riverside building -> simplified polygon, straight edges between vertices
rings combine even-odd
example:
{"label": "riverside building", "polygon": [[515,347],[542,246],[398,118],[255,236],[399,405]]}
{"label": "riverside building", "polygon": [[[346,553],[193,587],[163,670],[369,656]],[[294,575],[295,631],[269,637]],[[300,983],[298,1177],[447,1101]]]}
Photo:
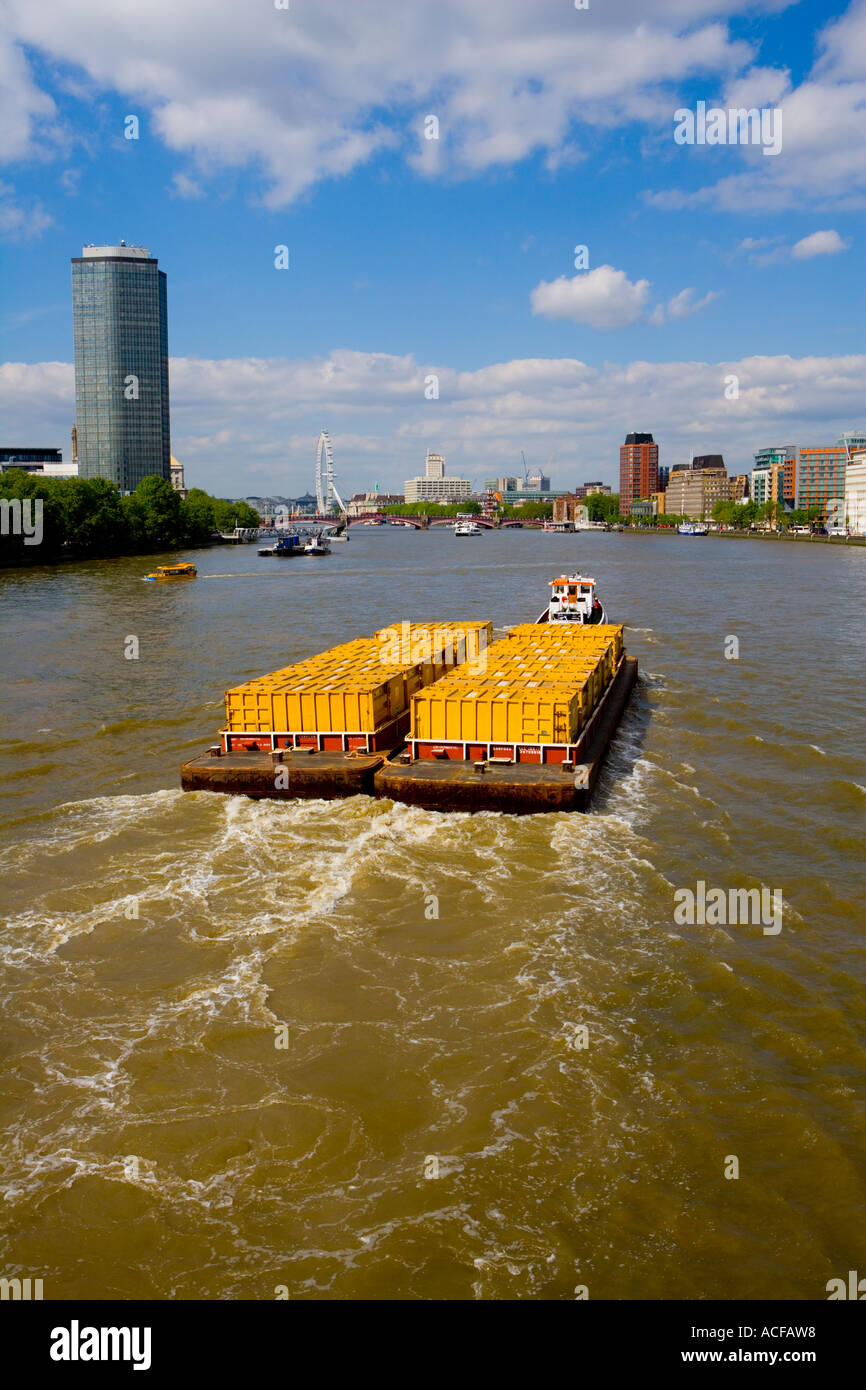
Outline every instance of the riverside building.
{"label": "riverside building", "polygon": [[846,466],[844,501],[845,509],[845,523],[850,534],[860,536],[866,535],[866,447],[853,450]]}
{"label": "riverside building", "polygon": [[19,447],[0,447],[0,473],[16,469],[33,474],[37,474],[48,477],[59,477],[64,478],[77,476],[77,463],[64,463],[60,448],[46,448],[27,446]]}
{"label": "riverside building", "polygon": [[108,478],[124,493],[133,491],[148,474],[171,480],[166,276],[146,248],[128,246],[122,240],[119,245],[86,246],[72,264],[77,449],[80,476]]}
{"label": "riverside building", "polygon": [[659,490],[658,475],[658,448],[651,433],[629,433],[620,451],[620,510],[623,515],[629,515],[632,502],[642,499]]}
{"label": "riverside building", "polygon": [[665,491],[665,512],[693,519],[698,519],[711,516],[714,507],[718,501],[729,500],[731,495],[731,482],[724,467],[723,455],[709,455],[695,456],[690,464],[674,465],[671,469],[668,485]]}
{"label": "riverside building", "polygon": [[751,499],[759,504],[774,500],[793,509],[796,495],[796,481],[797,451],[794,445],[764,447],[755,453],[752,474]]}
{"label": "riverside building", "polygon": [[799,449],[799,470],[798,507],[805,508],[818,505],[826,511],[828,505],[845,496],[846,464],[852,453],[866,447],[866,437],[861,433],[849,432],[842,435],[834,446],[813,446]]}
{"label": "riverside building", "polygon": [[405,503],[429,502],[439,504],[447,504],[467,500],[471,497],[471,483],[465,479],[445,476],[445,455],[427,452],[425,463],[425,476],[405,480]]}

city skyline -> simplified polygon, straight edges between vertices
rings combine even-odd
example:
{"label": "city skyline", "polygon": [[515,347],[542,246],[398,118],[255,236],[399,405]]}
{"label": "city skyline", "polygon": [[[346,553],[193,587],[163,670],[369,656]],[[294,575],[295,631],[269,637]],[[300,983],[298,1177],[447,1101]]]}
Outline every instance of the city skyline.
{"label": "city skyline", "polygon": [[[667,466],[702,452],[722,452],[732,474],[750,470],[755,452],[781,439],[816,448],[859,426],[866,359],[858,349],[864,125],[857,101],[866,5],[744,6],[732,0],[710,0],[685,18],[676,3],[571,12],[561,5],[501,6],[493,23],[479,6],[449,4],[450,46],[422,6],[381,54],[371,40],[381,30],[342,8],[263,13],[206,24],[197,12],[155,4],[152,25],[131,39],[134,17],[117,10],[101,25],[99,6],[14,7],[10,38],[13,108],[0,213],[7,267],[0,392],[9,437],[68,447],[74,407],[68,260],[84,242],[147,244],[171,278],[172,447],[192,482],[217,492],[302,493],[310,485],[317,434],[329,428],[342,487],[398,489],[430,448],[477,487],[488,475],[520,473],[520,449],[562,489],[587,476],[617,484],[619,447],[628,430],[651,430]],[[751,146],[683,146],[674,141],[674,111],[700,103],[780,108],[784,140],[773,159]],[[463,58],[453,46],[456,31],[474,41]],[[459,98],[471,89],[479,102],[470,118]],[[296,98],[289,77],[301,81],[312,110]],[[388,75],[395,64],[411,79],[401,88]],[[336,103],[330,125],[320,108]]]}

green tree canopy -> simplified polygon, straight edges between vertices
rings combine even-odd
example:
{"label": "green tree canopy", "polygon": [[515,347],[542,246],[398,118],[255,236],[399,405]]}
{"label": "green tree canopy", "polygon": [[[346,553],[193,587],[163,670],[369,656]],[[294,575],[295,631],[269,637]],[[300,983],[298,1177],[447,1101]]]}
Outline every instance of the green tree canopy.
{"label": "green tree canopy", "polygon": [[619,521],[620,517],[620,499],[619,494],[593,494],[585,499],[589,520],[611,523]]}
{"label": "green tree canopy", "polygon": [[181,498],[169,481],[157,475],[149,475],[139,483],[134,493],[122,499],[128,516],[136,548],[156,550],[171,548],[181,542]]}
{"label": "green tree canopy", "polygon": [[204,543],[209,539],[216,529],[213,499],[202,489],[194,488],[189,490],[187,498],[181,502],[181,521],[187,539],[193,543]]}
{"label": "green tree canopy", "polygon": [[216,528],[221,531],[229,531],[237,527],[247,528],[258,527],[261,521],[259,514],[249,504],[242,500],[234,501],[211,498]]}

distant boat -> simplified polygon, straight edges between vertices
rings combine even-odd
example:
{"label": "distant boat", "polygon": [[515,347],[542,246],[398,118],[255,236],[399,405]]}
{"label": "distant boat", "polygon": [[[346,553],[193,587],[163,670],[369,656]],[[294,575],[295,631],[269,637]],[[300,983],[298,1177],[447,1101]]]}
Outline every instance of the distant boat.
{"label": "distant boat", "polygon": [[457,522],[454,528],[454,535],[459,537],[478,536],[483,534],[482,529],[477,523],[471,520],[465,519]]}
{"label": "distant boat", "polygon": [[330,546],[327,540],[323,537],[317,535],[310,538],[303,547],[304,554],[310,556],[324,556],[330,554]]}
{"label": "distant boat", "polygon": [[293,535],[280,537],[274,546],[261,549],[257,552],[260,557],[267,557],[286,558],[304,553],[300,535],[294,534]]}
{"label": "distant boat", "polygon": [[231,531],[218,532],[219,538],[223,543],[234,544],[241,544],[254,541],[257,537],[257,528],[248,528],[236,527]]}
{"label": "distant boat", "polygon": [[688,536],[704,536],[708,534],[708,525],[698,522],[683,522],[678,525],[678,534]]}

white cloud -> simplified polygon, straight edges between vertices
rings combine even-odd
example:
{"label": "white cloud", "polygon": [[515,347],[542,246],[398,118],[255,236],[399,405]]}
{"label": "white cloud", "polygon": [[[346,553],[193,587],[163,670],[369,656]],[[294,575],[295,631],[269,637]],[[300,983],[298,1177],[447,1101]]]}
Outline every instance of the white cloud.
{"label": "white cloud", "polygon": [[179,197],[192,200],[201,198],[205,195],[199,183],[182,171],[174,174],[172,180],[174,194]]}
{"label": "white cloud", "polygon": [[634,323],[643,315],[650,292],[650,282],[645,279],[632,283],[623,271],[608,265],[603,265],[570,278],[562,276],[552,282],[542,281],[530,295],[533,313],[551,319],[561,319],[605,329],[620,328]]}
{"label": "white cloud", "polygon": [[15,240],[39,236],[53,221],[52,217],[46,212],[39,200],[33,198],[25,203],[16,200],[14,186],[0,182],[0,236]]}
{"label": "white cloud", "polygon": [[[644,0],[625,0],[580,11],[559,0],[500,0],[492,7],[470,0],[394,6],[394,0],[322,0],[280,11],[267,3],[246,5],[230,0],[151,0],[143,7],[110,0],[7,0],[9,37],[64,67],[63,83],[117,92],[150,115],[150,128],[174,150],[194,160],[201,177],[217,176],[226,166],[259,170],[267,206],[284,206],[322,179],[347,173],[394,144],[421,173],[472,173],[541,154],[550,170],[580,158],[586,143],[574,139],[575,128],[608,128],[638,120],[657,126],[666,120],[680,83],[706,73],[727,81],[755,58],[751,44],[731,39],[723,18],[754,6],[743,0],[655,0],[648,19]],[[33,82],[20,45],[4,49],[13,95],[8,141],[10,157],[31,147],[54,108]],[[439,117],[440,141],[426,141],[418,134],[425,114]],[[781,0],[765,0],[759,9],[777,9]]]}
{"label": "white cloud", "polygon": [[82,172],[82,168],[67,168],[61,174],[59,178],[60,185],[64,192],[71,196],[75,196],[79,191],[79,182]]}
{"label": "white cloud", "polygon": [[[606,265],[570,278],[563,276],[552,282],[543,281],[530,293],[533,314],[603,329],[614,329],[629,326],[642,318],[647,310],[651,286],[647,279],[631,283],[623,271]],[[666,303],[658,303],[647,316],[649,321],[657,325],[691,316],[720,296],[718,291],[710,291],[698,300],[694,300],[695,290],[690,287],[680,291]]]}
{"label": "white cloud", "polygon": [[[295,496],[311,485],[317,435],[324,422],[333,435],[339,481],[351,492],[378,479],[383,487],[397,489],[420,468],[426,447],[441,447],[454,469],[478,482],[490,474],[514,470],[522,447],[531,460],[543,463],[555,450],[554,486],[569,486],[593,476],[617,482],[619,446],[630,428],[652,429],[664,463],[686,460],[690,452],[722,452],[731,472],[748,469],[755,449],[782,439],[804,444],[835,440],[842,430],[865,427],[862,385],[866,357],[754,357],[722,362],[635,362],[592,367],[576,359],[518,359],[464,372],[437,363],[421,364],[413,358],[339,350],[319,359],[171,360],[172,450],[186,464],[187,480],[225,495],[275,491]],[[74,405],[73,366],[54,362],[0,366],[0,408],[11,437],[34,438],[66,447]],[[432,370],[440,377],[440,400],[424,400],[424,376]],[[727,400],[724,380],[731,372],[739,378],[739,399]]]}
{"label": "white cloud", "polygon": [[0,161],[6,162],[20,160],[33,156],[37,148],[36,141],[47,132],[55,115],[55,105],[52,99],[38,88],[30,72],[24,53],[0,29]]}
{"label": "white cloud", "polygon": [[821,255],[834,255],[848,249],[848,245],[834,229],[817,231],[799,240],[791,249],[791,255],[796,259],[807,259]]}
{"label": "white cloud", "polygon": [[830,205],[840,209],[860,209],[866,206],[866,0],[854,0],[844,17],[827,25],[818,37],[819,59],[799,86],[793,86],[787,70],[755,67],[733,78],[717,101],[710,88],[707,93],[708,104],[725,107],[779,106],[782,114],[782,150],[775,158],[763,158],[758,146],[743,146],[732,152],[724,147],[680,147],[681,158],[699,161],[703,171],[727,168],[733,159],[747,167],[695,190],[669,189],[646,194],[651,205],[667,210],[712,206],[730,212],[782,211],[793,206]]}
{"label": "white cloud", "polygon": [[738,244],[734,254],[745,253],[752,264],[763,267],[796,259],[807,259],[821,255],[832,255],[847,250],[850,245],[835,230],[829,229],[816,232],[804,237],[792,245],[783,243],[781,236],[755,238],[747,237]]}
{"label": "white cloud", "polygon": [[709,291],[700,299],[695,301],[693,297],[696,292],[693,288],[685,288],[669,300],[666,305],[660,304],[655,307],[650,315],[650,321],[659,325],[671,319],[677,320],[686,318],[697,312],[719,297],[719,291]]}
{"label": "white cloud", "polygon": [[[539,155],[550,173],[584,158],[599,131],[641,123],[653,141],[673,141],[672,113],[696,78],[706,82],[706,99],[736,106],[782,105],[784,142],[781,156],[764,160],[753,146],[675,151],[723,173],[711,185],[693,192],[655,193],[657,207],[714,206],[736,212],[827,202],[857,208],[866,201],[866,0],[855,0],[846,14],[827,25],[818,38],[819,55],[811,73],[795,88],[786,69],[758,65],[754,45],[731,37],[725,18],[743,11],[784,9],[789,0],[653,0],[624,0],[578,12],[562,0],[498,0],[494,7],[472,0],[404,4],[396,22],[394,0],[322,0],[284,10],[224,0],[148,0],[146,7],[95,0],[6,0],[6,38],[0,37],[0,88],[8,104],[0,124],[0,159],[18,159],[64,141],[52,99],[38,87],[26,59],[28,47],[59,66],[58,82],[67,92],[116,92],[149,116],[150,131],[196,167],[180,179],[216,181],[226,168],[250,169],[260,178],[262,201],[271,208],[286,206],[322,180],[350,173],[385,149],[397,148],[421,176],[470,175]],[[421,123],[428,113],[440,120],[440,140],[424,140]]]}

